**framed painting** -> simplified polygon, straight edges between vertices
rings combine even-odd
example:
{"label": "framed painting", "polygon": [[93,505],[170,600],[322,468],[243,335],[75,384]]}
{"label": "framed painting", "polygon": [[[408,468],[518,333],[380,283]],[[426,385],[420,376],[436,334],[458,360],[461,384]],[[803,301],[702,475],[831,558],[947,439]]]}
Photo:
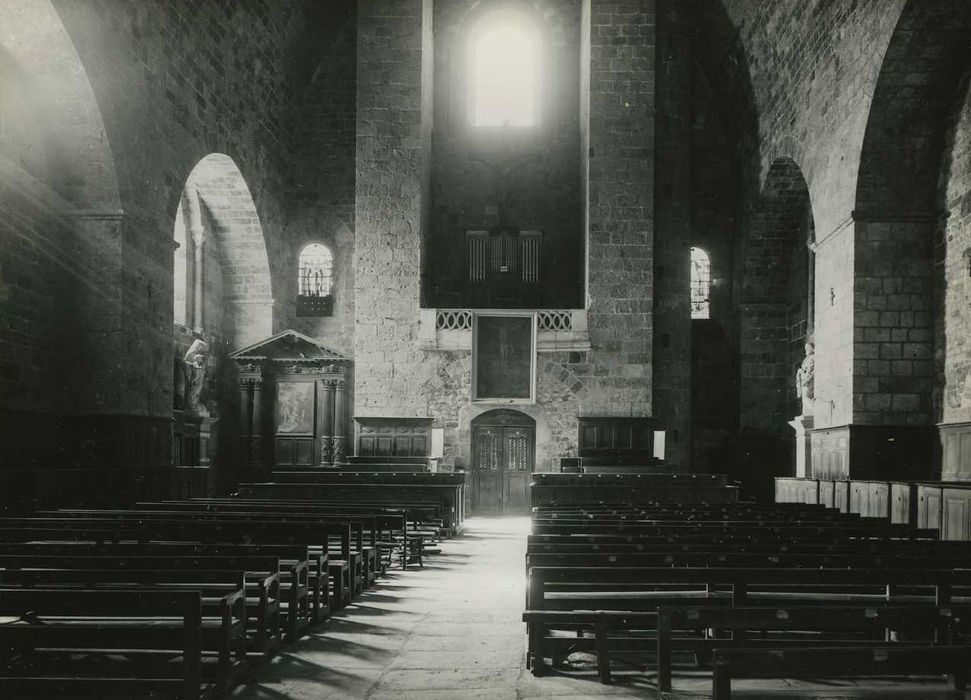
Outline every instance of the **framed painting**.
{"label": "framed painting", "polygon": [[314,382],[306,381],[279,381],[277,385],[277,434],[314,434]]}
{"label": "framed painting", "polygon": [[509,403],[531,403],[535,402],[536,348],[536,317],[534,312],[504,311],[490,311],[475,314],[473,320],[473,401]]}

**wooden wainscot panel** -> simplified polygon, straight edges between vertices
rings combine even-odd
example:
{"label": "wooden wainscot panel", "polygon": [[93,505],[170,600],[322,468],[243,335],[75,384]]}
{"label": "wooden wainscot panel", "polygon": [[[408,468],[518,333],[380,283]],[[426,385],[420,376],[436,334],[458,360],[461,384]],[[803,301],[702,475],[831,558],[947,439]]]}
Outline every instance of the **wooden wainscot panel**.
{"label": "wooden wainscot panel", "polygon": [[942,525],[941,520],[942,506],[941,508],[942,488],[940,485],[930,484],[918,484],[917,488],[918,500],[918,527],[923,528],[928,528],[941,529]]}
{"label": "wooden wainscot panel", "polygon": [[835,484],[833,480],[820,479],[818,482],[818,502],[830,508],[834,507],[834,492]]}
{"label": "wooden wainscot panel", "polygon": [[849,512],[849,482],[844,480],[836,480],[834,483],[834,508],[844,513]]}
{"label": "wooden wainscot panel", "polygon": [[864,517],[875,517],[888,518],[890,513],[890,488],[888,482],[863,480],[852,480],[850,484],[849,505],[850,512],[857,513]]}
{"label": "wooden wainscot panel", "polygon": [[849,482],[849,512],[861,514],[869,507],[867,501],[869,494],[861,481],[856,480]]}
{"label": "wooden wainscot panel", "polygon": [[971,480],[971,423],[963,423],[941,424],[938,427],[942,454],[942,481],[964,481]]}
{"label": "wooden wainscot panel", "polygon": [[942,527],[941,536],[943,540],[971,541],[971,488],[959,487],[943,487],[942,492]]}
{"label": "wooden wainscot panel", "polygon": [[905,482],[894,482],[890,484],[891,494],[891,522],[909,524],[916,526],[917,520],[917,505],[916,484]]}
{"label": "wooden wainscot panel", "polygon": [[579,457],[584,458],[600,458],[615,457],[629,460],[639,458],[650,460],[653,455],[653,433],[657,428],[657,422],[650,418],[634,417],[579,417]]}
{"label": "wooden wainscot panel", "polygon": [[357,456],[380,457],[427,457],[430,451],[432,418],[379,417],[354,417],[358,425],[357,448]]}
{"label": "wooden wainscot panel", "polygon": [[815,504],[819,502],[819,480],[810,478],[786,477],[776,477],[775,482],[775,500],[779,503],[792,502],[796,503]]}
{"label": "wooden wainscot panel", "polygon": [[868,482],[867,487],[869,494],[869,509],[865,516],[869,517],[889,518],[891,509],[890,502],[890,484],[887,482]]}

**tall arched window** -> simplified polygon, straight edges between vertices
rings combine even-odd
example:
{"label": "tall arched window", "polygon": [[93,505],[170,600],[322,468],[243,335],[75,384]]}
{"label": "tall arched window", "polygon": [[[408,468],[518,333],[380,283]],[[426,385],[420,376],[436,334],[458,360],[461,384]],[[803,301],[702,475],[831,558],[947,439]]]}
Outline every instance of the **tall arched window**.
{"label": "tall arched window", "polygon": [[480,127],[527,127],[536,125],[539,121],[541,40],[537,26],[526,14],[512,9],[502,9],[487,13],[477,20],[470,31],[468,47],[469,57],[468,101],[470,124]]}
{"label": "tall arched window", "polygon": [[299,256],[298,277],[298,316],[328,316],[332,314],[333,304],[333,257],[328,247],[319,243],[310,243],[303,248]]}
{"label": "tall arched window", "polygon": [[710,258],[707,252],[701,248],[691,247],[691,258],[690,289],[691,319],[710,319],[710,303],[711,265]]}

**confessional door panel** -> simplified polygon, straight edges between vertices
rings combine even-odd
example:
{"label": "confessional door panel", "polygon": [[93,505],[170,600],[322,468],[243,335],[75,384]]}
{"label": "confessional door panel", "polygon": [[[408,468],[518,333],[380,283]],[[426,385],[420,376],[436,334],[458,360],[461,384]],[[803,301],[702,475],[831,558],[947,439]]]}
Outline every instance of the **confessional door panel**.
{"label": "confessional door panel", "polygon": [[480,515],[515,514],[525,514],[529,507],[528,493],[530,477],[534,466],[535,434],[533,428],[505,426],[475,426],[473,430],[473,500],[475,512]]}

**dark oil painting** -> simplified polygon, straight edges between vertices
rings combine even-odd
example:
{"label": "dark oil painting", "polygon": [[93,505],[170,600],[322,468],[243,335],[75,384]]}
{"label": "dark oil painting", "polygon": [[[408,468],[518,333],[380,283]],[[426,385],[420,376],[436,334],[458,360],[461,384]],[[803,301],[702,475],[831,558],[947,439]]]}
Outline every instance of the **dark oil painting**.
{"label": "dark oil painting", "polygon": [[532,399],[533,316],[498,316],[478,315],[476,319],[477,326],[475,356],[476,367],[475,400],[497,399],[528,400]]}

